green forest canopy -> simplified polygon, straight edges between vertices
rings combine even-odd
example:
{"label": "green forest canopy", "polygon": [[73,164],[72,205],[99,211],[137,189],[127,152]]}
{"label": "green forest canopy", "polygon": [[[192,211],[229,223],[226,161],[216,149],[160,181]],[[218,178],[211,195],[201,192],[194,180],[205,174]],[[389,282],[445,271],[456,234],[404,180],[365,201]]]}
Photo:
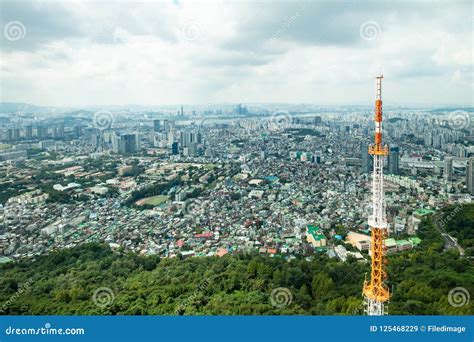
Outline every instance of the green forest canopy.
{"label": "green forest canopy", "polygon": [[[361,290],[365,275],[369,270],[369,265],[351,260],[345,263],[321,254],[308,261],[303,258],[291,261],[252,254],[227,255],[221,258],[213,257],[161,259],[156,256],[139,256],[133,253],[113,252],[106,246],[94,243],[54,252],[31,261],[3,264],[0,269],[0,313],[22,315],[228,315],[362,315],[362,301]],[[423,240],[422,245],[416,250],[390,256],[388,266],[388,284],[393,294],[388,306],[389,315],[472,315],[474,311],[473,302],[457,307],[449,304],[448,295],[453,288],[462,287],[469,293],[474,293],[474,270],[472,262],[467,258],[461,258],[455,250],[443,251],[443,240],[430,220],[423,222],[420,228],[420,236]],[[92,298],[102,288],[110,289],[109,297],[100,299],[97,305]],[[276,302],[273,293],[281,288],[286,288]]]}

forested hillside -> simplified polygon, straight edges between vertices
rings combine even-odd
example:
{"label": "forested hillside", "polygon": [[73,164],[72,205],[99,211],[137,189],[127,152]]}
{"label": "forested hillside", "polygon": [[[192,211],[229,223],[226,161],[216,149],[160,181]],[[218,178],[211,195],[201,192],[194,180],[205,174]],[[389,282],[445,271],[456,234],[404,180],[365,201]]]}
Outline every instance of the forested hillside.
{"label": "forested hillside", "polygon": [[465,204],[463,205],[453,206],[447,209],[444,214],[444,226],[448,233],[458,240],[459,243],[465,250],[466,255],[470,256],[474,256],[474,204]]}
{"label": "forested hillside", "polygon": [[[362,313],[361,290],[365,275],[369,270],[369,265],[350,260],[346,263],[317,254],[310,262],[304,259],[289,262],[281,258],[272,258],[255,255],[229,255],[222,257],[206,257],[185,259],[160,259],[156,257],[142,257],[131,253],[113,252],[106,246],[98,244],[88,244],[68,250],[58,251],[31,261],[3,264],[0,269],[0,307],[2,314],[38,315],[67,314],[132,315],[247,315],[356,315]],[[389,257],[388,271],[389,277],[388,285],[393,293],[389,306],[389,315],[438,315],[442,314],[457,315],[474,314],[473,302],[460,306],[449,304],[448,295],[452,289],[462,287],[470,294],[474,293],[474,268],[470,259],[459,257],[456,251],[442,252],[442,238],[436,232],[432,222],[427,221],[422,224],[420,233],[424,243],[418,249]]]}

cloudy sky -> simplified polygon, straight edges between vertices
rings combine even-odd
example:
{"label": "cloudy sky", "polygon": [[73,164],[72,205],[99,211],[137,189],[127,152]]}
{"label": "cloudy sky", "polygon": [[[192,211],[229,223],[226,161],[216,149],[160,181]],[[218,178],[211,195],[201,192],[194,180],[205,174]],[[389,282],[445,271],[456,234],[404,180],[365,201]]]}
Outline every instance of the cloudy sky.
{"label": "cloudy sky", "polygon": [[101,1],[1,0],[1,18],[0,101],[25,102],[41,105],[172,104],[245,103],[265,102],[331,104],[372,104],[374,95],[373,78],[381,69],[384,75],[384,98],[387,103],[413,105],[439,105],[446,104],[473,105],[473,3],[450,1],[345,1],[278,2],[241,0],[237,1]]}

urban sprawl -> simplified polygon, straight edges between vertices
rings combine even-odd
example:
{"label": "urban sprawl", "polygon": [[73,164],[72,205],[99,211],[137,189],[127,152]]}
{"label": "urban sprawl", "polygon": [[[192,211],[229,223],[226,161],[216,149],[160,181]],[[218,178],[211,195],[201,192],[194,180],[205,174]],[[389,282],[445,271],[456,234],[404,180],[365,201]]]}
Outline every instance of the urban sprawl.
{"label": "urban sprawl", "polygon": [[[159,111],[146,110],[52,111],[30,106],[0,114],[0,263],[23,258],[33,258],[57,249],[68,248],[87,242],[102,242],[114,249],[164,257],[221,256],[228,254],[253,252],[289,259],[321,253],[343,260],[355,258],[363,262],[369,260],[370,234],[367,219],[371,211],[371,175],[373,164],[367,149],[373,136],[373,114],[368,107],[340,107],[326,108],[311,106],[247,106],[239,105],[210,108],[192,107],[165,108]],[[384,112],[384,137],[390,152],[384,171],[385,202],[390,235],[384,242],[389,254],[417,247],[421,240],[416,234],[423,216],[434,215],[446,205],[461,205],[472,201],[474,193],[474,130],[470,124],[470,113],[462,111],[396,108]],[[438,225],[448,248],[463,249]]]}

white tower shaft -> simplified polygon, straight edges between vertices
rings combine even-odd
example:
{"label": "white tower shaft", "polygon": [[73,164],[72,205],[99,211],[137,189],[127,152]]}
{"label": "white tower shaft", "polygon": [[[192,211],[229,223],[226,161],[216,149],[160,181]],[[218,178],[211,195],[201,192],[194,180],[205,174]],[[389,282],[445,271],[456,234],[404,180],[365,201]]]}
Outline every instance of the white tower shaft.
{"label": "white tower shaft", "polygon": [[385,303],[390,297],[389,291],[384,282],[386,277],[384,266],[385,261],[384,257],[385,251],[384,240],[387,235],[387,223],[385,211],[383,179],[383,165],[384,157],[388,155],[388,147],[382,145],[382,91],[381,84],[383,76],[378,76],[376,79],[376,90],[375,113],[374,119],[375,125],[375,129],[374,144],[369,147],[369,152],[373,157],[372,199],[373,209],[372,213],[368,219],[368,223],[371,228],[371,242],[370,251],[372,260],[371,275],[370,282],[366,281],[364,284],[365,311],[367,315],[385,315]]}

